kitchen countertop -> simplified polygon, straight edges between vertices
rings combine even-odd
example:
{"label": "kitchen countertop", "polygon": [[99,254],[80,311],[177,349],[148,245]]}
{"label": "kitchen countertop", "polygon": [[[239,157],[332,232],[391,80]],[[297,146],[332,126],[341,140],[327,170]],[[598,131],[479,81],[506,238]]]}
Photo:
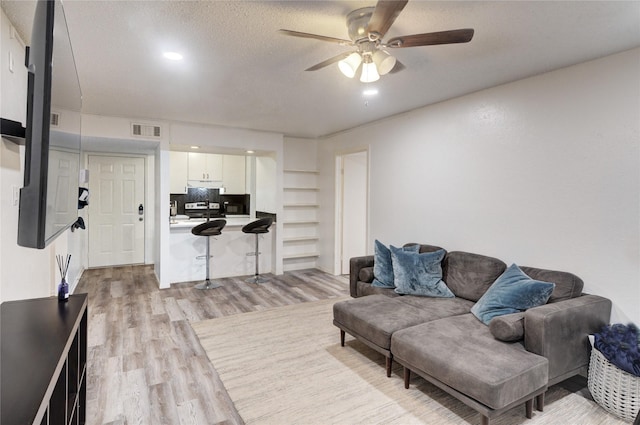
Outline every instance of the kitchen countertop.
{"label": "kitchen countertop", "polygon": [[[181,219],[174,222],[172,220],[170,223],[170,229],[180,229],[189,228],[189,229],[206,221],[206,219]],[[232,227],[240,227],[245,225],[255,220],[255,218],[251,218],[248,216],[234,216],[230,217],[222,218],[227,221],[225,228]],[[210,219],[215,221],[215,218]]]}

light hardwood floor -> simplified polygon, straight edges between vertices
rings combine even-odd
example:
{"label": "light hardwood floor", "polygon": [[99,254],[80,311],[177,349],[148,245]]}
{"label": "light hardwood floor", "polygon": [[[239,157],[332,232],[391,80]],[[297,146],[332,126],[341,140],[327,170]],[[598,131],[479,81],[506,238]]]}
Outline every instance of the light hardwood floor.
{"label": "light hardwood floor", "polygon": [[243,424],[215,369],[208,359],[189,323],[212,318],[305,302],[348,295],[348,280],[344,277],[337,277],[315,270],[288,272],[263,285],[247,284],[240,278],[217,279],[223,287],[207,291],[193,289],[194,283],[175,284],[169,289],[159,290],[152,266],[127,266],[86,270],[75,293],[87,292],[89,296],[88,370],[87,379],[87,425],[108,424]]}

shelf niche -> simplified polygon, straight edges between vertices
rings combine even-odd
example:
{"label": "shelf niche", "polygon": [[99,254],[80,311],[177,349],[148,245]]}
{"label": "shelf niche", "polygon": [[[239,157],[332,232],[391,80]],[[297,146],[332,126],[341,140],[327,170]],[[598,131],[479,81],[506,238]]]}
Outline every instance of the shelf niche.
{"label": "shelf niche", "polygon": [[283,226],[284,230],[283,243],[283,267],[285,271],[316,267],[319,255],[318,248],[319,241],[318,230],[319,225],[318,214],[319,209],[317,179],[318,172],[316,170],[284,169],[284,182],[283,205],[284,211]]}

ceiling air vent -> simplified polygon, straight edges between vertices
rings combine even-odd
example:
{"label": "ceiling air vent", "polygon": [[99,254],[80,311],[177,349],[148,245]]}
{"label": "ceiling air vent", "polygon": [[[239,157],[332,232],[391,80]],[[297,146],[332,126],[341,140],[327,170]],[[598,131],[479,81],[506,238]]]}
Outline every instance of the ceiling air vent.
{"label": "ceiling air vent", "polygon": [[50,117],[50,125],[54,127],[58,127],[59,125],[59,114],[54,112],[51,112]]}
{"label": "ceiling air vent", "polygon": [[132,135],[136,136],[147,137],[152,137],[159,138],[161,135],[161,130],[160,126],[156,126],[152,125],[132,123]]}

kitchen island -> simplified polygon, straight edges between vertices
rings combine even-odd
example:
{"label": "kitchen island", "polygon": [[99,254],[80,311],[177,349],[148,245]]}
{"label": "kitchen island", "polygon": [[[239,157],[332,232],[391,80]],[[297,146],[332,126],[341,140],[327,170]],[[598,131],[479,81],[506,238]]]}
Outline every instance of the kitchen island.
{"label": "kitchen island", "polygon": [[[255,256],[247,256],[247,253],[255,251],[255,235],[242,233],[242,227],[255,219],[248,216],[234,216],[225,218],[227,223],[220,236],[210,237],[210,255],[212,256],[210,266],[210,279],[236,276],[253,275],[255,271]],[[170,265],[169,269],[170,283],[174,283],[190,281],[201,281],[205,279],[206,270],[205,255],[207,238],[193,235],[190,230],[197,225],[203,223],[205,219],[191,219],[170,221]],[[275,223],[270,228],[268,233],[260,235],[260,273],[270,273],[272,269],[273,235],[276,228]]]}

